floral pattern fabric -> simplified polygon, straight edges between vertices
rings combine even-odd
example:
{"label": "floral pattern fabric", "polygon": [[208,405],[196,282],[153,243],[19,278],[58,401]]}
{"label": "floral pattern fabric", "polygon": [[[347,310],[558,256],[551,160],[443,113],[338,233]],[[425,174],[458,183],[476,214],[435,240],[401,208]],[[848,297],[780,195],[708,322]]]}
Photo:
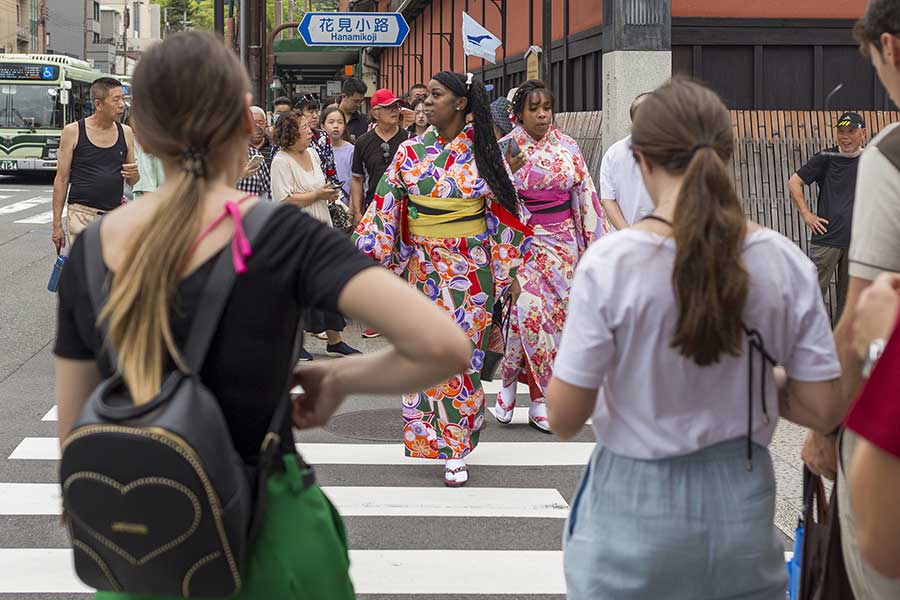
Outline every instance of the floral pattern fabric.
{"label": "floral pattern fabric", "polygon": [[337,177],[337,170],[332,145],[328,133],[321,129],[314,129],[312,132],[312,139],[310,144],[316,151],[320,159],[322,170],[325,176],[326,182],[333,184],[343,190],[342,184]]}
{"label": "floral pattern fabric", "polygon": [[[535,140],[520,125],[503,139],[512,138],[525,154],[526,162],[512,177],[518,191],[535,190],[560,190],[569,193],[572,216],[559,223],[548,225],[534,225],[534,235],[530,259],[518,271],[517,277],[522,291],[511,313],[511,320],[505,353],[500,368],[503,384],[511,385],[524,375],[529,381],[533,401],[542,402],[548,386],[567,313],[569,294],[577,262],[591,241],[609,232],[609,227],[585,161],[575,141],[554,127],[539,141]],[[520,210],[526,223],[531,216],[523,201]]]}
{"label": "floral pattern fabric", "polygon": [[[357,248],[409,282],[452,316],[474,345],[469,369],[432,388],[403,396],[403,439],[407,456],[434,459],[463,458],[476,447],[484,419],[485,399],[480,377],[495,298],[503,295],[512,283],[516,270],[526,257],[530,243],[530,230],[496,201],[486,182],[479,176],[472,149],[473,127],[468,126],[454,139],[446,143],[432,127],[424,135],[402,143],[376,190],[374,199],[353,235]],[[445,198],[485,198],[487,229],[485,233],[463,238],[429,238],[406,232],[406,200],[409,194]]]}

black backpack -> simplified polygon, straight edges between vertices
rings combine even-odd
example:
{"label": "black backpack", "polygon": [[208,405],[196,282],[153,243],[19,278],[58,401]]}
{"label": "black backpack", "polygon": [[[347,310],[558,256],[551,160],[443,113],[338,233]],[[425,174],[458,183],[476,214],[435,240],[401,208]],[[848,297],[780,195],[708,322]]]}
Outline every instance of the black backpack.
{"label": "black backpack", "polygon": [[[146,404],[135,406],[120,375],[111,376],[95,389],[62,446],[60,473],[64,513],[74,551],[76,573],[87,585],[102,590],[187,597],[229,597],[240,591],[242,564],[261,520],[263,499],[253,495],[264,491],[263,478],[273,457],[284,451],[293,451],[293,440],[282,440],[289,407],[287,388],[272,421],[256,469],[247,466],[236,451],[218,401],[198,376],[236,277],[228,248],[218,257],[204,289],[201,303],[190,329],[184,356],[191,373],[174,370],[163,382],[159,394]],[[106,297],[105,271],[100,251],[99,220],[84,231],[86,271],[94,312],[98,315]],[[243,219],[246,235],[252,243],[276,207],[260,201]]]}

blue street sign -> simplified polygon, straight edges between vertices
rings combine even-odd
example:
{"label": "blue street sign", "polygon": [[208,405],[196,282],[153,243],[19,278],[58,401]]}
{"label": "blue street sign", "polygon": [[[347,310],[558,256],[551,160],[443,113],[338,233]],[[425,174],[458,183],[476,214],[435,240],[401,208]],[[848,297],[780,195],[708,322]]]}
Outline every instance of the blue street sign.
{"label": "blue street sign", "polygon": [[401,46],[409,33],[409,27],[401,13],[364,13],[342,12],[307,12],[297,29],[307,46]]}

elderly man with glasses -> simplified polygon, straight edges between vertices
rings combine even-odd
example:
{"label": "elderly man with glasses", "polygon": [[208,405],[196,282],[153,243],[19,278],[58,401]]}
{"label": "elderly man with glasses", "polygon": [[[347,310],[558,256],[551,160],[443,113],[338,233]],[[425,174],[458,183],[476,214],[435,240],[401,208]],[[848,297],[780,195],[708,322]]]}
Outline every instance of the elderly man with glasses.
{"label": "elderly man with glasses", "polygon": [[378,89],[372,97],[370,111],[374,124],[372,129],[358,138],[355,145],[352,166],[351,195],[351,212],[355,224],[359,222],[372,200],[375,190],[401,143],[408,139],[409,133],[399,126],[400,109],[402,102],[390,89]]}

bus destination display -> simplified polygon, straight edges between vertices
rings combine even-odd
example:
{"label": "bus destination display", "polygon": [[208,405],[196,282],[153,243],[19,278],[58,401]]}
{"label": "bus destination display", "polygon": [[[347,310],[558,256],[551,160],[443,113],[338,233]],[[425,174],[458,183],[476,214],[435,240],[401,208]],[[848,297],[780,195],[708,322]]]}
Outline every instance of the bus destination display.
{"label": "bus destination display", "polygon": [[19,80],[42,81],[52,81],[57,79],[59,75],[59,66],[55,65],[27,64],[6,64],[0,63],[0,80]]}

